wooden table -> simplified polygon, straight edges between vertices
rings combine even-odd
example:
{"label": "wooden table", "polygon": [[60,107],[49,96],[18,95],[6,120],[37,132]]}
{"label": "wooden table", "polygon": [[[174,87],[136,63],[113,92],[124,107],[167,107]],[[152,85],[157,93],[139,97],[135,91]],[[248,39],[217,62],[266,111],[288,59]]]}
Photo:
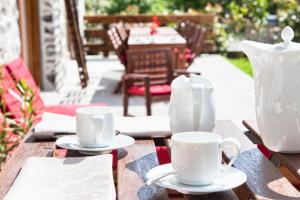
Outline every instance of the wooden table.
{"label": "wooden table", "polygon": [[[146,173],[152,168],[158,165],[158,161],[156,151],[156,147],[161,146],[168,146],[170,138],[146,138],[137,140],[135,144],[118,151],[117,169],[114,170],[114,179],[116,183],[117,196],[119,200],[133,200],[138,199],[142,200],[193,199],[225,200],[244,199],[283,199],[287,200],[300,199],[300,195],[296,188],[286,179],[270,161],[266,159],[251,141],[230,121],[218,121],[214,131],[219,134],[224,138],[229,137],[234,137],[241,142],[241,153],[234,164],[234,166],[246,173],[248,178],[246,183],[232,191],[221,192],[198,196],[184,195],[156,186],[145,186],[145,179]],[[36,141],[29,135],[24,141],[16,150],[10,159],[8,160],[0,174],[0,199],[2,199],[15,179],[23,165],[25,160],[30,156],[56,156],[63,150],[58,150],[54,145],[54,141]],[[225,162],[234,155],[233,149],[224,147],[223,158]],[[80,156],[77,152],[67,151],[65,156]]]}
{"label": "wooden table", "polygon": [[172,56],[173,64],[174,68],[185,68],[185,54],[186,40],[174,29],[170,27],[160,27],[157,29],[157,33],[155,35],[151,35],[150,32],[150,28],[148,27],[135,27],[130,29],[130,33],[128,41],[128,48],[131,49],[138,49],[161,48],[171,48],[173,52]]}

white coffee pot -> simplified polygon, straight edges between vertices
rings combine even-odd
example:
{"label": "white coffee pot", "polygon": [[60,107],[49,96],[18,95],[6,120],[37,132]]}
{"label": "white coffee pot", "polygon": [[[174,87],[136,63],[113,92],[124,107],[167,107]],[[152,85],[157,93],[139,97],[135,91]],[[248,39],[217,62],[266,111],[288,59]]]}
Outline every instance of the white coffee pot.
{"label": "white coffee pot", "polygon": [[244,41],[240,42],[239,47],[247,56],[251,62],[254,73],[255,90],[256,98],[256,115],[258,126],[263,142],[270,150],[278,152],[295,153],[300,153],[300,55],[300,43],[291,42],[294,36],[293,30],[289,27],[285,27],[280,34],[284,42],[273,45],[250,41]]}
{"label": "white coffee pot", "polygon": [[212,131],[215,125],[215,110],[213,94],[213,87],[211,82],[201,76],[197,75],[193,75],[189,78],[183,75],[182,75],[173,80],[171,86],[172,87],[169,108],[169,112],[170,126],[172,134],[180,132],[195,131]]}

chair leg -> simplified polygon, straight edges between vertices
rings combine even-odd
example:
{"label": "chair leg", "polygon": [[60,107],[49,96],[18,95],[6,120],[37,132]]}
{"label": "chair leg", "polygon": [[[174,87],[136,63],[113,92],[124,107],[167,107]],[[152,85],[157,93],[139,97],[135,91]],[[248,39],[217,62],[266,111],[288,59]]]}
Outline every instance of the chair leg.
{"label": "chair leg", "polygon": [[145,83],[145,94],[146,106],[147,116],[151,116],[152,112],[151,114],[151,104],[152,102],[150,90],[150,82],[148,78]]}
{"label": "chair leg", "polygon": [[123,97],[123,112],[124,116],[127,116],[128,114],[128,108],[129,98],[128,94],[124,94]]}
{"label": "chair leg", "polygon": [[113,94],[116,94],[120,92],[122,88],[122,81],[118,82],[118,83],[115,88],[113,92]]}
{"label": "chair leg", "polygon": [[146,98],[146,106],[147,116],[151,116],[152,115],[151,110],[151,103],[152,103],[151,99],[151,95],[147,95],[145,96]]}
{"label": "chair leg", "polygon": [[126,81],[123,81],[123,112],[124,116],[127,116],[128,114],[128,110],[129,98],[129,94],[128,94]]}

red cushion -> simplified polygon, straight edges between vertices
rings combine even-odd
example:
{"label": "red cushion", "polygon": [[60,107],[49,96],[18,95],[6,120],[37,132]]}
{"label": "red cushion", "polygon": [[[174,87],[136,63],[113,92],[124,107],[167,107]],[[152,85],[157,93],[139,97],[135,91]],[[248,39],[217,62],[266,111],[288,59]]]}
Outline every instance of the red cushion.
{"label": "red cushion", "polygon": [[[170,94],[171,92],[171,86],[169,84],[166,84],[162,85],[151,85],[150,88],[150,94],[153,95],[157,95]],[[143,86],[140,87],[134,86],[130,88],[129,87],[128,92],[129,94],[140,95],[144,95],[145,93],[145,87]]]}
{"label": "red cushion", "polygon": [[21,95],[16,86],[14,82],[6,68],[2,68],[2,75],[1,88],[3,89],[3,93],[1,96],[5,104],[7,111],[9,111],[12,117],[15,118],[19,119],[22,117],[21,108],[22,103],[22,99]]}
{"label": "red cushion", "polygon": [[185,48],[185,53],[187,53],[192,54],[192,50],[188,48]]}
{"label": "red cushion", "polygon": [[96,106],[104,106],[107,104],[101,103],[93,103],[95,104],[81,105],[72,104],[70,105],[62,105],[46,106],[44,110],[44,112],[49,112],[58,114],[62,114],[67,115],[74,116],[76,112],[76,109],[81,107]]}
{"label": "red cushion", "polygon": [[96,106],[106,106],[106,104],[102,103],[93,103],[95,104],[81,105],[72,104],[68,105],[59,105],[47,106],[42,109],[43,110],[38,110],[36,113],[36,117],[34,123],[37,123],[41,121],[42,114],[45,112],[48,112],[58,114],[73,116],[75,116],[76,112],[76,109],[81,107]]}
{"label": "red cushion", "polygon": [[127,58],[126,53],[125,55],[121,55],[120,58],[120,60],[122,64],[126,64],[127,62]]}
{"label": "red cushion", "polygon": [[22,58],[18,58],[14,60],[5,65],[14,80],[18,82],[19,81],[22,79],[23,79],[27,82],[25,83],[34,90],[38,90],[39,89],[36,84],[30,72],[23,61]]}
{"label": "red cushion", "polygon": [[34,94],[33,103],[33,108],[38,111],[39,110],[40,110],[44,107],[44,103],[40,95],[40,91],[38,86],[37,85],[30,72],[23,61],[22,58],[18,58],[8,63],[6,66],[7,69],[16,83],[23,79],[26,83],[32,90]]}
{"label": "red cushion", "polygon": [[160,165],[170,163],[171,161],[169,153],[168,147],[164,146],[156,146],[156,151],[158,159]]}
{"label": "red cushion", "polygon": [[186,62],[188,62],[188,63],[192,62],[193,58],[193,55],[190,53],[186,53],[185,58]]}
{"label": "red cushion", "polygon": [[272,155],[270,151],[262,144],[258,144],[257,146],[260,151],[269,159],[270,159]]}

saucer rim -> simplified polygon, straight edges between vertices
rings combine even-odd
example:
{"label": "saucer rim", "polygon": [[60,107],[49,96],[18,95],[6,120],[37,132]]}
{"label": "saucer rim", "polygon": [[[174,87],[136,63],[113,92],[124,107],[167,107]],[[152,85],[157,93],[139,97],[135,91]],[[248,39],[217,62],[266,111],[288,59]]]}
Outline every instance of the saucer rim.
{"label": "saucer rim", "polygon": [[[69,138],[73,140],[75,139],[79,144],[78,137],[75,135],[71,135],[65,136],[58,138],[55,142],[55,144],[61,148],[65,149],[78,151],[85,152],[97,152],[110,151],[116,149],[122,148],[128,146],[129,146],[135,143],[135,139],[132,137],[127,135],[119,134],[120,135],[116,135],[115,138],[111,144],[107,146],[103,147],[86,147],[76,146],[77,144],[72,143],[74,142],[64,143],[66,145],[61,145],[63,143],[59,143],[62,140],[66,140],[66,138]],[[124,145],[125,144],[120,145],[116,142],[118,138],[125,138],[131,141],[129,142]]]}
{"label": "saucer rim", "polygon": [[[178,184],[174,184],[170,181],[167,181],[173,178],[175,178],[177,182],[178,180],[174,174],[170,174],[170,175],[163,178],[155,183],[157,185],[164,188],[175,190],[183,194],[202,195],[216,192],[220,192],[225,191],[238,187],[243,184],[247,181],[247,175],[242,171],[236,168],[231,166],[230,169],[232,169],[244,176],[239,180],[241,180],[240,183],[236,184],[233,186],[229,188],[225,189],[220,188],[216,189],[212,189],[208,191],[203,191],[201,190],[197,191],[193,191],[185,190],[184,188],[178,187]],[[149,173],[156,168],[168,167],[172,168],[172,164],[170,163],[166,163],[168,164],[159,165],[153,168],[148,171],[146,176],[147,178],[149,177]],[[181,183],[184,187],[189,188],[196,188],[200,189],[209,185],[189,185]],[[164,183],[166,180],[168,184]],[[223,164],[222,166],[227,166]]]}

